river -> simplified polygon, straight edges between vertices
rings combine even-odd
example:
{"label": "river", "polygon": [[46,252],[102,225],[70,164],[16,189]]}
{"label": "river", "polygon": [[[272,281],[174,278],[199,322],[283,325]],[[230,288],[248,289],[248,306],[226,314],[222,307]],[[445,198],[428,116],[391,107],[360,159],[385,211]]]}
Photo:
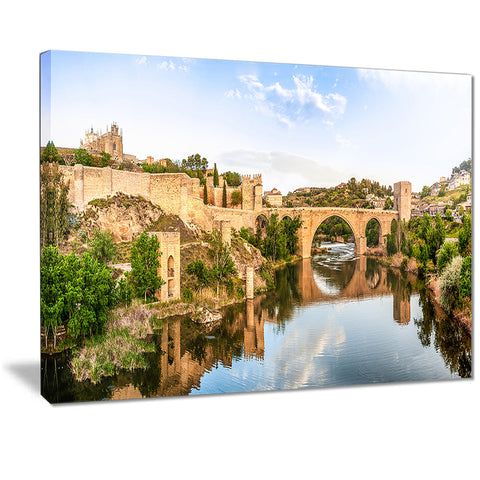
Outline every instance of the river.
{"label": "river", "polygon": [[329,252],[288,266],[276,272],[276,290],[243,303],[226,307],[221,324],[209,327],[196,325],[185,317],[169,318],[150,340],[155,342],[156,353],[146,354],[150,367],[146,371],[123,372],[96,384],[75,381],[69,369],[70,353],[53,356],[42,355],[42,395],[52,403],[65,402],[137,398],[353,385],[394,382],[440,380],[467,378],[471,376],[471,338],[453,321],[434,308],[422,281],[381,266],[375,258],[355,257],[353,244],[323,244]]}

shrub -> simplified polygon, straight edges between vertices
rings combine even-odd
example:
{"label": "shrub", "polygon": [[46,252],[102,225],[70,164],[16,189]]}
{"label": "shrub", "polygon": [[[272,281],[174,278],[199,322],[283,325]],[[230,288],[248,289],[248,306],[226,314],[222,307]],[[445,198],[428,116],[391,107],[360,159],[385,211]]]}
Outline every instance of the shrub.
{"label": "shrub", "polygon": [[403,259],[400,266],[400,270],[403,272],[405,271],[408,261],[408,259],[407,258],[403,258]]}
{"label": "shrub", "polygon": [[470,214],[464,214],[462,221],[462,227],[459,233],[458,237],[459,251],[461,255],[466,257],[471,254],[471,239],[472,231],[471,222],[471,218]]}
{"label": "shrub", "polygon": [[395,235],[396,234],[392,233],[387,235],[387,244],[386,242],[387,253],[389,256],[394,255],[397,251],[396,243],[395,239]]}
{"label": "shrub", "polygon": [[133,295],[133,290],[128,276],[126,276],[121,278],[117,283],[116,294],[116,302],[124,306],[127,306],[131,304]]}
{"label": "shrub", "polygon": [[185,302],[190,303],[193,301],[193,294],[191,290],[187,288],[183,291],[182,296],[182,298]]}
{"label": "shrub", "polygon": [[198,260],[191,262],[187,265],[185,269],[186,273],[196,276],[197,282],[196,289],[199,290],[209,285],[211,278],[211,273],[206,265],[203,260]]}
{"label": "shrub", "polygon": [[460,289],[461,271],[463,260],[461,256],[456,256],[445,267],[440,279],[440,303],[447,313],[450,313],[453,309],[461,307],[462,303],[460,295]]}
{"label": "shrub", "polygon": [[231,201],[231,205],[234,206],[241,204],[242,200],[242,193],[238,190],[236,190],[232,192]]}
{"label": "shrub", "polygon": [[105,264],[111,262],[116,252],[116,248],[113,240],[113,236],[111,232],[102,232],[98,230],[94,230],[92,237],[89,243],[90,245],[90,251],[93,257],[99,261]]}
{"label": "shrub", "polygon": [[460,273],[460,292],[463,298],[471,298],[471,255],[463,259],[462,265]]}
{"label": "shrub", "polygon": [[441,274],[446,266],[450,261],[453,258],[458,255],[458,250],[456,245],[452,242],[445,242],[442,246],[437,252],[436,257],[437,255],[437,264],[438,272]]}

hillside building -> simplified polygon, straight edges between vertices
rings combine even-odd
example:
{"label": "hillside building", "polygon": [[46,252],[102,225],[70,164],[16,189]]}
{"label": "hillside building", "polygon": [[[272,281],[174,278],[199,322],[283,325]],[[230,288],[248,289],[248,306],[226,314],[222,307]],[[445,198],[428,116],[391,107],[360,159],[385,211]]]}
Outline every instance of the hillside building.
{"label": "hillside building", "polygon": [[270,191],[265,191],[264,194],[264,200],[268,203],[274,207],[278,207],[282,206],[282,194],[278,189],[274,188]]}

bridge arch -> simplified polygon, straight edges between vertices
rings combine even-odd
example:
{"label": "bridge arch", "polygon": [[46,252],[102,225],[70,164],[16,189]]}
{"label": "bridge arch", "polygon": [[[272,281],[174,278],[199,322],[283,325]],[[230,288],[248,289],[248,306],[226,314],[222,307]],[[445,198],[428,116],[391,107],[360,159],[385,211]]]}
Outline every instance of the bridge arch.
{"label": "bridge arch", "polygon": [[[383,244],[383,237],[386,233],[382,232],[382,223],[377,216],[372,216],[366,223],[365,227],[365,231],[363,233],[366,238],[366,247],[374,247]],[[377,227],[375,232],[375,226]]]}
{"label": "bridge arch", "polygon": [[338,212],[333,212],[327,214],[316,220],[313,224],[311,229],[311,233],[309,241],[309,246],[310,250],[314,241],[315,236],[317,232],[323,223],[332,218],[338,218],[344,222],[350,229],[354,238],[355,247],[357,251],[357,245],[359,241],[357,237],[358,237],[357,233],[354,228],[352,222],[344,215]]}
{"label": "bridge arch", "polygon": [[309,258],[311,255],[311,250],[313,239],[318,228],[326,219],[334,216],[338,217],[342,220],[351,228],[355,242],[355,251],[357,255],[361,255],[367,252],[366,224],[373,218],[379,223],[379,244],[385,244],[385,237],[390,231],[390,227],[392,219],[398,219],[398,211],[388,210],[390,211],[358,208],[328,207],[298,207],[296,208],[265,208],[259,211],[253,212],[252,221],[254,225],[257,218],[262,216],[267,219],[274,213],[278,214],[279,221],[286,217],[293,219],[298,216],[302,221],[302,225],[297,234],[299,238],[297,252],[300,255],[304,258]]}

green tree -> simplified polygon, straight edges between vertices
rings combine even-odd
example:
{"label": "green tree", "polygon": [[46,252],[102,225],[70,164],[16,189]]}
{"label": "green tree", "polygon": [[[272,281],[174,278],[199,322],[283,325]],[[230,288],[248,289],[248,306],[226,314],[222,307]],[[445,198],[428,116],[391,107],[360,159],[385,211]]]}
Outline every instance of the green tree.
{"label": "green tree", "polygon": [[75,152],[75,164],[81,164],[85,166],[92,166],[93,156],[93,155],[89,153],[84,149],[77,149]]}
{"label": "green tree", "polygon": [[66,256],[59,254],[57,246],[47,246],[42,249],[41,260],[41,323],[47,333],[53,332],[55,343],[57,326],[65,324],[70,335],[77,337],[102,331],[107,319],[108,312],[115,302],[115,284],[110,270],[91,256],[89,252],[85,252],[80,259],[73,253]]}
{"label": "green tree", "polygon": [[112,261],[116,253],[116,247],[113,241],[113,236],[111,232],[102,232],[97,229],[93,231],[92,237],[89,243],[90,244],[91,254],[99,261],[106,264]]}
{"label": "green tree", "polygon": [[110,269],[95,259],[89,252],[85,252],[80,259],[79,268],[76,272],[70,272],[78,263],[73,258],[74,254],[69,255],[68,260],[72,259],[68,275],[72,279],[67,290],[67,301],[69,318],[68,323],[68,333],[75,337],[102,332],[106,323],[109,311],[115,303],[115,283]]}
{"label": "green tree", "polygon": [[57,247],[51,246],[46,246],[41,253],[40,286],[41,294],[40,301],[41,311],[41,324],[45,332],[46,347],[50,332],[54,333],[54,343],[56,343],[56,335],[57,327],[62,324],[63,313],[65,300],[64,284],[62,276],[62,262],[63,258],[59,253]]}
{"label": "green tree", "polygon": [[298,242],[298,237],[297,232],[301,227],[303,223],[299,215],[291,219],[290,217],[286,217],[282,220],[283,226],[283,231],[285,235],[286,239],[286,250],[290,255],[294,255],[297,250]]}
{"label": "green tree", "polygon": [[211,271],[211,276],[216,282],[216,293],[218,299],[219,293],[219,285],[226,282],[237,273],[234,263],[230,255],[231,253],[231,247],[226,243],[222,242],[221,234],[219,230],[214,230],[212,234],[211,247],[210,251],[213,258],[213,267]]}
{"label": "green tree", "polygon": [[212,276],[210,271],[206,265],[203,260],[197,260],[189,263],[186,267],[185,271],[189,274],[194,275],[196,279],[195,289],[200,290],[208,286],[210,282]]}
{"label": "green tree", "polygon": [[465,213],[462,218],[462,227],[459,233],[458,237],[459,253],[465,257],[471,254],[471,239],[472,235],[471,216],[469,213]]}
{"label": "green tree", "polygon": [[147,296],[153,297],[158,289],[165,283],[162,278],[158,275],[158,268],[160,264],[159,259],[160,252],[158,239],[156,235],[150,235],[144,231],[137,240],[133,243],[131,251],[131,268],[132,266],[131,280],[135,295],[143,298],[146,303]]}
{"label": "green tree", "polygon": [[224,173],[223,172],[223,177],[227,182],[229,186],[240,186],[242,182],[241,176],[239,173],[235,172],[228,171]]}
{"label": "green tree", "polygon": [[458,250],[456,244],[452,242],[445,242],[437,252],[437,268],[440,274],[441,274],[446,266],[451,260],[453,258],[458,255]]}
{"label": "green tree", "polygon": [[445,268],[440,278],[440,304],[449,315],[452,310],[462,307],[462,298],[460,292],[461,276],[461,272],[463,260],[459,255],[450,261]]}
{"label": "green tree", "polygon": [[232,193],[231,202],[232,206],[235,206],[241,204],[243,199],[241,191],[237,190],[234,190]]}
{"label": "green tree", "polygon": [[420,194],[420,198],[424,198],[430,195],[431,193],[431,187],[425,186],[424,185]]}
{"label": "green tree", "polygon": [[191,155],[186,159],[183,159],[181,163],[181,170],[191,170],[193,171],[198,170],[205,171],[208,167],[208,161],[205,157],[201,157],[201,154],[195,153],[197,154]]}
{"label": "green tree", "polygon": [[379,241],[379,229],[380,231],[379,223],[374,219],[372,219],[367,223],[366,228],[366,234],[367,246],[371,247],[374,246],[378,245]]}
{"label": "green tree", "polygon": [[52,162],[43,162],[40,167],[40,240],[41,246],[48,245],[59,245],[65,237],[68,232],[68,214],[69,204],[68,199],[69,185],[64,182],[63,176],[58,167],[58,163]]}
{"label": "green tree", "polygon": [[446,194],[446,187],[444,186],[442,186],[438,194],[438,197],[444,197]]}
{"label": "green tree", "polygon": [[129,272],[125,272],[127,273],[118,280],[115,293],[116,293],[116,303],[125,306],[125,307],[131,304],[133,296],[133,290],[130,279]]}
{"label": "green tree", "polygon": [[65,163],[63,159],[58,152],[58,151],[53,142],[54,141],[48,141],[46,146],[43,151],[41,155],[41,163],[47,162],[50,163],[54,163],[63,164]]}
{"label": "green tree", "polygon": [[215,162],[214,166],[213,179],[213,183],[215,187],[218,187],[219,185],[219,177],[217,167]]}
{"label": "green tree", "polygon": [[266,235],[263,242],[261,250],[265,257],[270,259],[274,262],[277,260],[285,258],[287,254],[286,238],[282,222],[279,222],[279,217],[278,213],[274,213],[266,222],[265,231]]}
{"label": "green tree", "polygon": [[389,210],[393,209],[394,204],[390,197],[387,197],[385,201],[384,208],[384,210]]}
{"label": "green tree", "polygon": [[227,195],[226,186],[226,182],[224,181],[223,185],[222,202],[222,207],[225,208],[227,207]]}
{"label": "green tree", "polygon": [[390,257],[391,256],[398,252],[397,251],[395,236],[395,234],[391,233],[386,235],[387,239],[386,245],[387,253]]}
{"label": "green tree", "polygon": [[460,273],[460,292],[463,298],[471,298],[471,254],[463,259],[462,265]]}
{"label": "green tree", "polygon": [[111,165],[112,161],[111,160],[111,154],[108,153],[104,151],[102,151],[99,157],[100,167],[106,167],[110,165]]}
{"label": "green tree", "polygon": [[453,221],[453,217],[452,210],[449,208],[448,207],[445,211],[445,217],[447,221],[451,222]]}
{"label": "green tree", "polygon": [[208,192],[206,183],[204,184],[203,195],[203,201],[206,206],[208,203]]}

